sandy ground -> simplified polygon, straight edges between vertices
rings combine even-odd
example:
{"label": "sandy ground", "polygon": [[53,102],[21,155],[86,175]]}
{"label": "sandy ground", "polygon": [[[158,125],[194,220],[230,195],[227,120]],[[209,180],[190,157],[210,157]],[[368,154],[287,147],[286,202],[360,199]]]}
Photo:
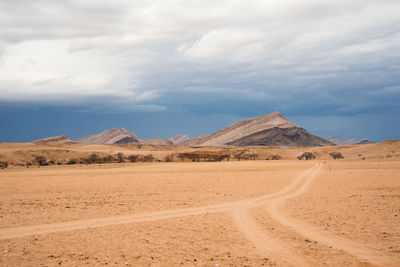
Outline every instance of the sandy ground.
{"label": "sandy ground", "polygon": [[59,166],[25,169],[19,168],[0,170],[0,266],[105,266],[320,266],[400,266],[400,162],[396,160],[376,160],[372,158],[366,161],[261,161],[202,163],[150,163],[77,166]]}

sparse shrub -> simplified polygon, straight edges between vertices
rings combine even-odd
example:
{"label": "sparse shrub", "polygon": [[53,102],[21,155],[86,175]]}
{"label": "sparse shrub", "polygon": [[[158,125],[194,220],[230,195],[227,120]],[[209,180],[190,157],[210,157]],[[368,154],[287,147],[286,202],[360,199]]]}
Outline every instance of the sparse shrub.
{"label": "sparse shrub", "polygon": [[66,164],[69,165],[74,165],[78,163],[79,162],[75,159],[71,159],[67,161]]}
{"label": "sparse shrub", "polygon": [[55,164],[55,160],[51,160],[49,161],[48,162],[49,165],[54,165]]}
{"label": "sparse shrub", "polygon": [[[228,154],[221,154],[223,155],[218,155],[214,156],[214,154],[212,157],[214,162],[215,161],[222,161],[226,159],[228,162],[230,158],[230,155]],[[257,156],[258,158],[258,155]]]}
{"label": "sparse shrub", "polygon": [[8,167],[8,162],[4,161],[3,161],[1,162],[0,163],[0,169],[4,169]]}
{"label": "sparse shrub", "polygon": [[116,160],[112,155],[108,155],[104,157],[103,160],[105,163],[109,163],[116,162]]}
{"label": "sparse shrub", "polygon": [[55,164],[59,165],[63,165],[63,162],[59,161]]}
{"label": "sparse shrub", "polygon": [[47,159],[43,156],[39,156],[35,157],[35,162],[40,166],[47,166],[48,164]]}
{"label": "sparse shrub", "polygon": [[283,158],[279,155],[276,154],[272,156],[271,159],[272,160],[280,160]]}
{"label": "sparse shrub", "polygon": [[248,158],[251,159],[255,160],[260,156],[256,153],[250,153],[249,155],[248,153]]}
{"label": "sparse shrub", "polygon": [[124,158],[124,154],[122,152],[118,152],[117,155],[118,162],[121,163],[125,162]]}
{"label": "sparse shrub", "polygon": [[129,157],[128,155],[128,160],[133,163],[134,162],[136,162],[138,160],[139,156],[137,155],[130,155]]}
{"label": "sparse shrub", "polygon": [[236,159],[239,161],[240,161],[242,157],[242,153],[238,154],[235,154],[234,157]]}
{"label": "sparse shrub", "polygon": [[180,158],[182,162],[183,162],[185,158],[185,154],[178,154],[178,158]]}
{"label": "sparse shrub", "polygon": [[228,154],[223,154],[212,152],[206,152],[201,151],[197,152],[180,153],[176,156],[182,161],[201,162],[219,162],[225,160],[225,159],[229,161],[230,155]]}
{"label": "sparse shrub", "polygon": [[240,161],[241,160],[247,160],[251,159],[251,158],[255,160],[257,157],[258,159],[258,154],[254,153],[249,154],[242,152],[238,154],[235,154],[234,156],[235,158]]}
{"label": "sparse shrub", "polygon": [[241,155],[242,159],[247,160],[249,159],[249,155],[251,154],[247,154],[245,153]]}
{"label": "sparse shrub", "polygon": [[301,153],[303,154],[297,157],[300,160],[304,159],[309,160],[315,159],[316,157],[313,153],[309,152],[303,152],[305,153]]}
{"label": "sparse shrub", "polygon": [[172,156],[170,155],[168,155],[164,157],[164,161],[167,162],[172,162],[173,160]]}
{"label": "sparse shrub", "polygon": [[365,160],[367,158],[363,157],[362,156],[362,160]]}
{"label": "sparse shrub", "polygon": [[93,153],[89,155],[88,162],[89,164],[93,164],[100,163],[101,161],[100,157],[95,153]]}
{"label": "sparse shrub", "polygon": [[387,154],[387,156],[385,157],[389,158],[393,157],[393,154]]}
{"label": "sparse shrub", "polygon": [[333,159],[337,160],[335,159],[339,159],[344,158],[342,154],[340,153],[342,152],[332,152],[329,154]]}
{"label": "sparse shrub", "polygon": [[149,155],[146,155],[143,157],[143,161],[146,162],[153,162],[155,158],[154,157],[152,154],[147,154]]}

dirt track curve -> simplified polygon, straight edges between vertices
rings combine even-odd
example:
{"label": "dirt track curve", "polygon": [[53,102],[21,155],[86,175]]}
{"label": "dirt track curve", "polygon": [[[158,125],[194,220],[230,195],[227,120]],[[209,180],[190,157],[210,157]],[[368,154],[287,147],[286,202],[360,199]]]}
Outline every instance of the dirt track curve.
{"label": "dirt track curve", "polygon": [[307,259],[287,243],[275,237],[255,221],[250,214],[250,209],[257,207],[264,207],[270,217],[290,231],[293,231],[307,238],[343,251],[358,258],[361,261],[367,262],[374,265],[385,266],[397,265],[383,256],[357,243],[316,228],[296,219],[289,218],[285,213],[283,204],[287,200],[303,193],[307,190],[312,182],[318,175],[322,166],[320,162],[312,168],[306,171],[295,179],[288,185],[277,192],[259,197],[236,202],[185,209],[181,209],[113,217],[91,219],[39,225],[0,229],[0,240],[11,239],[43,234],[47,234],[59,232],[133,223],[147,222],[172,218],[196,215],[210,213],[231,212],[234,221],[237,226],[253,244],[259,253],[263,256],[269,256],[291,265],[300,266],[308,265],[311,263]]}

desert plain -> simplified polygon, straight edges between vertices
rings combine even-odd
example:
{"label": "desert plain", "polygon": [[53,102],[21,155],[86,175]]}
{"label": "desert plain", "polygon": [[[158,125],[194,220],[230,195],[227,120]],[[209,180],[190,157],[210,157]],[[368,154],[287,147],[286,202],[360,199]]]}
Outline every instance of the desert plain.
{"label": "desert plain", "polygon": [[[52,146],[33,144],[0,144],[0,160],[12,162],[9,168],[0,170],[0,266],[400,266],[400,141],[393,140],[376,144],[332,147],[297,148],[262,148],[258,147],[236,148],[212,148],[112,145],[90,145],[76,144]],[[27,162],[39,154],[55,161],[95,153],[153,154],[153,162],[138,162],[35,166],[26,166]],[[207,152],[244,153],[243,149],[259,156],[256,160],[237,160],[233,157],[217,162],[162,161],[166,156],[181,153]],[[298,160],[297,155],[309,150],[317,156],[315,160]],[[334,151],[342,152],[344,159],[333,160],[328,154]],[[271,155],[281,155],[280,160],[264,160]]]}

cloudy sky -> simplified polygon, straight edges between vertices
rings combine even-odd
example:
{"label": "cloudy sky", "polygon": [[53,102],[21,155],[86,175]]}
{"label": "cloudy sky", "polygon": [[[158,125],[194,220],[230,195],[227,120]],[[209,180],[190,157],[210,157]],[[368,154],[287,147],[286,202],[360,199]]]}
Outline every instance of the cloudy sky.
{"label": "cloudy sky", "polygon": [[65,135],[75,138],[116,127],[123,127],[135,132],[142,138],[167,137],[182,133],[192,136],[210,133],[239,120],[275,111],[279,111],[295,123],[322,137],[360,138],[367,137],[376,141],[400,137],[400,1],[396,0],[310,0],[250,1],[228,0],[215,1],[203,0],[106,0],[59,0],[0,0],[0,142],[23,141],[57,135]]}

